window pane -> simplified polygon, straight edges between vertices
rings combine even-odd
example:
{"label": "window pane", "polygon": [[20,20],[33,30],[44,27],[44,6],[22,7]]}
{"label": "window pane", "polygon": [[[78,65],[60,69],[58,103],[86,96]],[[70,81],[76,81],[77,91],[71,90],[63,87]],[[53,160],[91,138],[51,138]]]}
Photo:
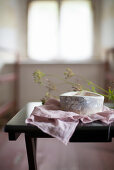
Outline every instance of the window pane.
{"label": "window pane", "polygon": [[51,60],[55,57],[56,57],[58,49],[57,47],[58,45],[57,33],[58,29],[58,13],[57,2],[55,1],[39,1],[35,2],[36,1],[32,2],[31,1],[28,14],[28,54],[31,58],[41,60],[39,61],[44,61]]}
{"label": "window pane", "polygon": [[80,60],[89,59],[92,55],[92,16],[91,5],[90,1],[82,1],[84,0],[78,1],[68,0],[64,0],[62,3],[61,10],[60,35],[61,41],[60,39],[61,46],[60,44],[61,50],[61,56],[66,60],[71,60],[69,61],[76,60]]}

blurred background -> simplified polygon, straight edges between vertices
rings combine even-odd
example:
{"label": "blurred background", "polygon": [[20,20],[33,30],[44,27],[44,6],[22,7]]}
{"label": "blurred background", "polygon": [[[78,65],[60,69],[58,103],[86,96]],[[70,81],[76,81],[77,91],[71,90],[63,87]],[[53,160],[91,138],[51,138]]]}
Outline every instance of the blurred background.
{"label": "blurred background", "polygon": [[[11,167],[11,169],[27,169],[26,153],[25,152],[23,135],[15,145],[8,141],[7,135],[3,133],[3,128],[7,121],[20,109],[28,102],[40,101],[47,91],[33,82],[33,72],[40,69],[42,72],[63,77],[66,68],[71,68],[75,74],[79,75],[97,84],[105,89],[107,89],[114,80],[114,0],[0,0],[0,126],[1,130],[0,139],[0,170],[5,170]],[[101,170],[107,169],[114,170],[113,155],[113,143],[101,145],[102,144],[82,144],[70,145],[67,149],[61,144],[54,140],[53,144],[49,139],[46,144],[48,153],[48,147],[54,146],[54,142],[61,151],[62,147],[64,151],[62,156],[64,164],[71,158],[69,157],[65,158],[71,147],[72,152],[78,150],[76,155],[72,153],[74,157],[72,161],[76,162],[76,164],[70,163],[71,170],[78,169],[83,170],[93,170],[92,163],[96,169]],[[68,164],[65,168],[61,163],[58,168],[58,160],[60,155],[54,150],[56,159],[55,163],[54,161],[51,168],[47,166],[51,159],[50,160],[46,160],[40,165],[39,170],[43,170],[45,164],[49,169],[68,170]],[[92,157],[88,155],[91,163],[81,165],[81,158],[84,162],[86,155],[78,158],[78,154],[86,147],[86,153],[94,154],[96,155]],[[63,92],[71,90],[70,88],[63,84],[56,93],[58,95]],[[42,149],[41,151],[45,156],[46,154],[43,150],[42,141],[39,141]],[[110,158],[110,164],[108,163],[103,166],[103,162],[108,162]],[[58,83],[58,79],[54,78],[54,83]],[[85,82],[81,82],[84,87],[86,86]],[[4,159],[11,160],[4,163]],[[12,150],[12,156],[8,154]],[[18,142],[18,148],[16,147]],[[40,159],[43,158],[41,155]]]}

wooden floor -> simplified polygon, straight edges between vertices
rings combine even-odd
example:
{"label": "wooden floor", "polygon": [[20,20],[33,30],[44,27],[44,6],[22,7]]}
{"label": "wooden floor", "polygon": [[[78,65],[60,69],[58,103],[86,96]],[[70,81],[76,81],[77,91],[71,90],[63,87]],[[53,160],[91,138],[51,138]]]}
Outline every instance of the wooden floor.
{"label": "wooden floor", "polygon": [[[60,142],[55,139],[39,139],[37,143],[38,144],[37,153],[38,170],[114,170],[114,141],[111,143],[76,143],[68,144],[68,146],[66,146]],[[25,149],[25,145],[24,136],[22,135],[19,137],[17,141],[8,141],[8,137],[6,133],[2,132],[0,134],[0,170],[26,170],[28,169],[26,153]]]}
{"label": "wooden floor", "polygon": [[27,165],[26,154],[24,144],[24,140],[22,135],[17,142],[14,142],[8,141],[8,135],[2,132],[0,134],[0,170],[22,170],[20,169],[25,170],[27,170]]}

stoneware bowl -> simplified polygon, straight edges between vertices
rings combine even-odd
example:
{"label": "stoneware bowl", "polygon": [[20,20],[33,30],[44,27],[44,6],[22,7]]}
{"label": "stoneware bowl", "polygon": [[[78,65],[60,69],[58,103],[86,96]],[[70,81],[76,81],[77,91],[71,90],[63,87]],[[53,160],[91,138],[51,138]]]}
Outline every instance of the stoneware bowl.
{"label": "stoneware bowl", "polygon": [[67,111],[71,111],[75,112],[79,114],[83,114],[88,115],[93,114],[99,112],[101,112],[103,108],[104,98],[104,96],[100,95],[99,94],[87,91],[83,91],[85,90],[81,91],[71,92],[64,93],[60,95],[60,101],[62,110]]}

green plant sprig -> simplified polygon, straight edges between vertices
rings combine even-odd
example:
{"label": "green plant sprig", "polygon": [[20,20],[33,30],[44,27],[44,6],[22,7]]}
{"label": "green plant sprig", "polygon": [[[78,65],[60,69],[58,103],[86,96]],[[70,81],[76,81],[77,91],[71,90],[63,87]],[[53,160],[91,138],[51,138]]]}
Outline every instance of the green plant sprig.
{"label": "green plant sprig", "polygon": [[[53,90],[54,91],[58,91],[57,86],[51,81],[46,77],[53,77],[58,79],[62,81],[61,85],[62,84],[69,84],[73,90],[73,91],[86,90],[101,94],[102,95],[110,101],[113,101],[114,103],[114,89],[109,88],[108,90],[103,89],[103,88],[91,81],[87,79],[82,76],[80,76],[74,73],[73,72],[70,68],[66,68],[66,71],[64,73],[64,77],[62,78],[56,75],[50,74],[46,74],[40,71],[41,70],[36,70],[33,74],[34,82],[39,84],[39,85],[44,87],[48,90],[47,91],[45,95],[43,99],[42,97],[42,102],[44,102],[50,98],[52,97],[57,98],[57,96],[52,95]],[[74,82],[71,78],[77,78],[77,77],[86,82],[87,84],[91,89],[86,88],[86,89],[79,83]],[[100,91],[104,93],[103,94],[99,93],[98,90],[102,90]],[[60,85],[60,84],[61,83],[57,84]]]}

